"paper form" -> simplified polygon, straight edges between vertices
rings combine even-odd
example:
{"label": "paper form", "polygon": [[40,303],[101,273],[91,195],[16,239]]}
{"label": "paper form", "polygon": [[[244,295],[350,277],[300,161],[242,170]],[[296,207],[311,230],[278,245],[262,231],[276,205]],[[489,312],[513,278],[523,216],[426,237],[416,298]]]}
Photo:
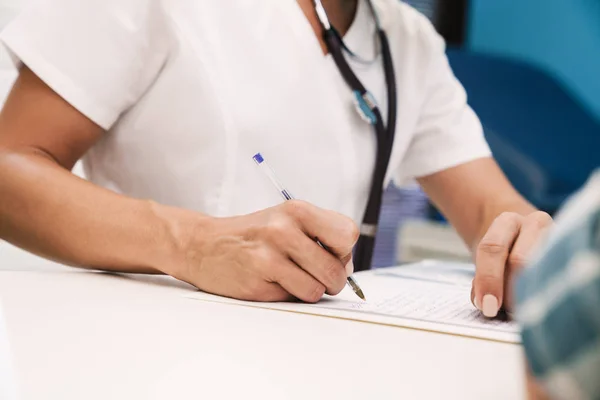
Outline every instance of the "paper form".
{"label": "paper form", "polygon": [[474,270],[473,265],[432,262],[426,262],[408,266],[385,269],[356,274],[355,278],[365,293],[367,301],[363,303],[348,287],[337,296],[325,296],[318,304],[290,303],[262,303],[242,302],[199,293],[187,296],[193,298],[221,302],[242,304],[248,306],[297,312],[412,328],[514,343],[520,343],[519,330],[515,323],[497,319],[490,320],[482,316],[470,302],[470,293]]}

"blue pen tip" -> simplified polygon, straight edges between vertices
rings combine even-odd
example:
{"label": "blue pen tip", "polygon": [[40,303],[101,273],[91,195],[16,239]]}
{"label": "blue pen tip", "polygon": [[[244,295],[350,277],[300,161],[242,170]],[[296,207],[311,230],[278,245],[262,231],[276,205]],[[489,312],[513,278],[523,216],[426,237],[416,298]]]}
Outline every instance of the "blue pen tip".
{"label": "blue pen tip", "polygon": [[258,164],[260,164],[265,161],[264,160],[263,155],[262,157],[261,153],[258,153],[253,157],[254,161]]}

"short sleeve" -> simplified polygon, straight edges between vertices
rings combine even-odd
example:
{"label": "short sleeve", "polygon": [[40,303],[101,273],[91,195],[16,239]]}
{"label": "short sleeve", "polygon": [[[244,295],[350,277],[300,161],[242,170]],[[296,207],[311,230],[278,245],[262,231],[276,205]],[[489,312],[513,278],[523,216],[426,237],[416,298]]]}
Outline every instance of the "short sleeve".
{"label": "short sleeve", "polygon": [[404,159],[395,176],[396,183],[401,184],[412,179],[422,177],[480,158],[491,157],[491,152],[483,134],[482,126],[477,116],[467,103],[466,92],[453,73],[445,52],[445,43],[431,26],[421,33],[426,36],[425,42],[429,48],[428,64],[424,87],[424,100],[422,101],[415,133]]}
{"label": "short sleeve", "polygon": [[25,64],[45,83],[80,112],[105,129],[109,129],[124,111],[135,104],[156,78],[168,55],[169,40],[165,16],[159,0],[35,0],[11,22],[1,34],[0,38],[18,67]]}
{"label": "short sleeve", "polygon": [[567,210],[557,222],[556,229],[550,241],[529,267],[520,274],[516,286],[516,316],[521,328],[523,344],[531,372],[542,385],[551,397],[557,399],[600,399],[600,382],[597,375],[600,364],[600,180],[599,174],[569,205],[573,212]]}

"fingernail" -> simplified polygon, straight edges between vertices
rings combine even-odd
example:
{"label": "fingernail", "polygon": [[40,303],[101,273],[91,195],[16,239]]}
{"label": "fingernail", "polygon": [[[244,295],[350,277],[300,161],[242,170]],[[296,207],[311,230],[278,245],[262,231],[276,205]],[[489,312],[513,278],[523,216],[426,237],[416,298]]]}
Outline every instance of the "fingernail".
{"label": "fingernail", "polygon": [[499,307],[498,299],[494,296],[490,294],[488,294],[483,297],[483,306],[482,311],[485,317],[491,318],[496,317],[498,313]]}
{"label": "fingernail", "polygon": [[474,304],[477,309],[481,311],[481,306],[477,297],[475,297],[474,300]]}
{"label": "fingernail", "polygon": [[354,265],[352,260],[350,260],[346,265],[345,267],[346,273],[348,277],[352,275],[354,272]]}

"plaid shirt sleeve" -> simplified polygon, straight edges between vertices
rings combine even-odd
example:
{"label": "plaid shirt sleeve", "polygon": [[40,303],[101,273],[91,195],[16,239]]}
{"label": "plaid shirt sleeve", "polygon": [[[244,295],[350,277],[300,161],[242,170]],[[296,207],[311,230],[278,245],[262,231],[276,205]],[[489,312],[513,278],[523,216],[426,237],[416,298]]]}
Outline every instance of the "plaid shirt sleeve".
{"label": "plaid shirt sleeve", "polygon": [[582,399],[600,399],[600,172],[588,184],[585,189],[571,200],[557,219],[556,229],[545,248],[540,253],[531,266],[523,271],[516,284],[516,315],[522,330],[522,339],[528,361],[533,374],[553,399],[577,400]]}

